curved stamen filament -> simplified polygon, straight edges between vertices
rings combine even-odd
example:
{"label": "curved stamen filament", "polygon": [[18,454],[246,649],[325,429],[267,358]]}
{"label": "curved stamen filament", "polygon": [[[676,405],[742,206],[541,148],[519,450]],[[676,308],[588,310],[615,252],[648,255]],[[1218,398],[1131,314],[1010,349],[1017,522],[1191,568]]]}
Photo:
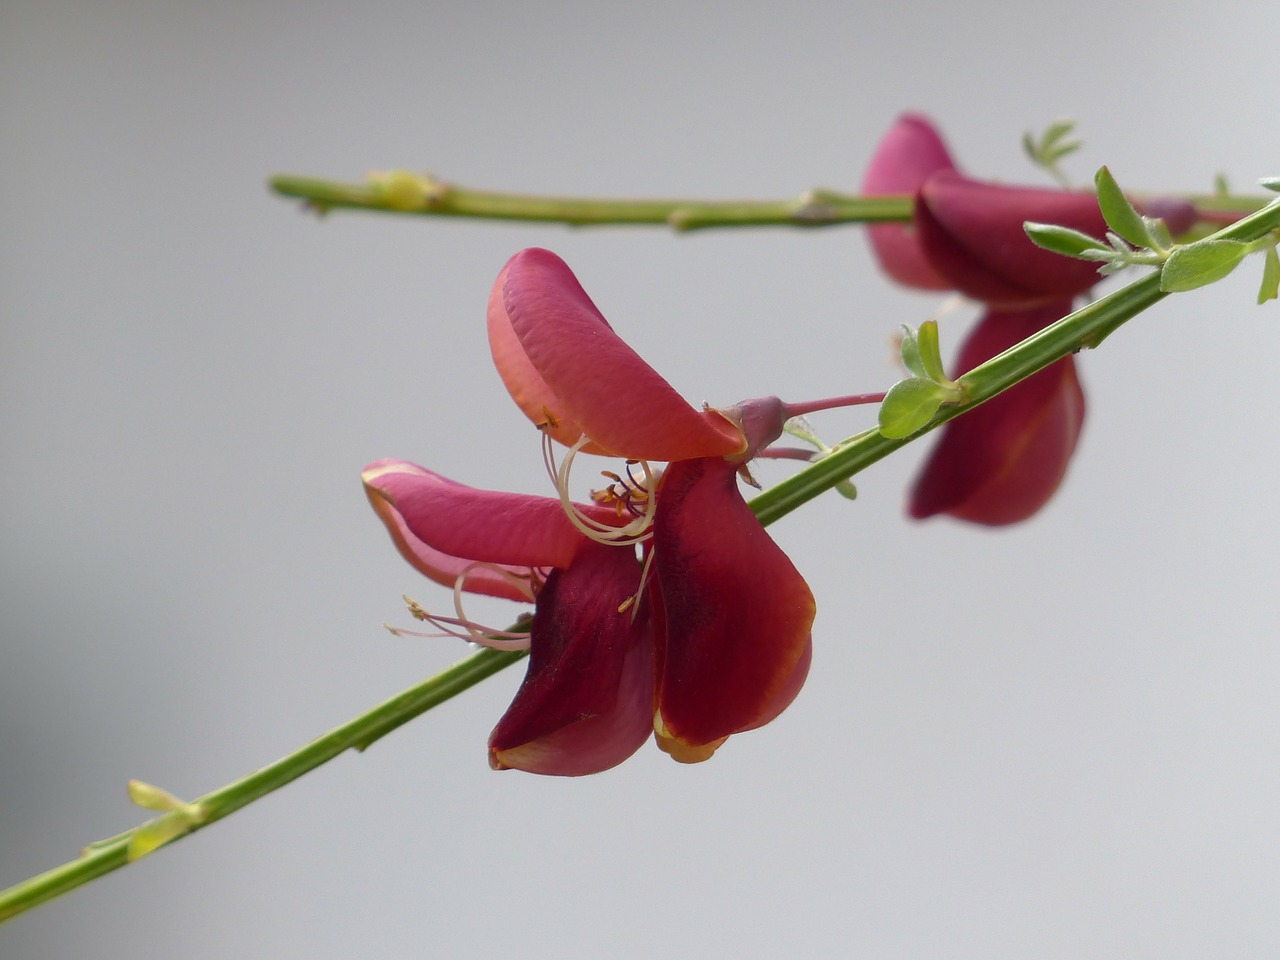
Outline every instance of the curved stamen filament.
{"label": "curved stamen filament", "polygon": [[[599,502],[615,503],[619,518],[626,512],[633,516],[629,522],[621,526],[609,525],[584,514],[570,499],[568,485],[572,464],[579,450],[588,442],[588,438],[583,436],[569,449],[557,470],[556,486],[562,506],[570,522],[588,538],[605,544],[628,545],[650,539],[657,498],[652,496],[655,478],[648,461],[628,461],[626,479],[612,472],[604,475],[613,482],[609,488],[592,496]],[[643,473],[643,478],[635,477],[633,466],[639,466]]]}
{"label": "curved stamen filament", "polygon": [[[398,637],[433,638],[450,637],[494,649],[508,651],[529,649],[531,635],[527,632],[514,632],[495,630],[485,626],[430,614],[426,614],[425,620],[440,628],[438,632],[428,632],[409,630],[384,623],[383,627]],[[481,631],[477,637],[476,631]]]}
{"label": "curved stamen filament", "polygon": [[654,554],[651,549],[643,549],[644,556],[639,583],[636,593],[619,606],[618,610],[619,614],[630,609],[633,623],[639,611],[651,569]]}
{"label": "curved stamen filament", "polygon": [[440,631],[433,633],[406,630],[383,624],[394,635],[428,638],[451,637],[498,650],[526,650],[530,644],[530,632],[498,629],[481,624],[468,618],[463,608],[462,592],[466,577],[478,568],[495,573],[513,585],[533,602],[541,582],[538,572],[531,569],[528,575],[519,575],[490,563],[475,562],[464,567],[455,580],[454,595],[455,617],[446,617],[430,613],[417,602],[406,596],[404,598],[411,616],[418,620],[430,623]]}

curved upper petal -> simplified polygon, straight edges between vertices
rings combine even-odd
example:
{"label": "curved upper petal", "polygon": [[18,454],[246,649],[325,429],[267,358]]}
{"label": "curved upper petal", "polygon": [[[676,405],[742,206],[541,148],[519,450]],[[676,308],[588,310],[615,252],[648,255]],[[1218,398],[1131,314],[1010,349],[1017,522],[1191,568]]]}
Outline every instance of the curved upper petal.
{"label": "curved upper petal", "polygon": [[725,737],[760,725],[776,717],[796,696],[808,670],[815,605],[808,585],[741,498],[733,464],[709,458],[674,463],[667,469],[659,488],[652,546],[655,582],[650,591],[654,604],[654,633],[659,675],[655,723],[660,745],[679,760],[704,760]]}
{"label": "curved upper petal", "polygon": [[724,456],[742,452],[746,442],[737,427],[715,411],[697,411],[614,332],[564,262],[550,251],[532,247],[514,255],[501,272],[489,308],[490,343],[503,381],[524,412],[540,426],[551,420],[552,436],[569,445],[584,435],[593,441],[595,452],[645,460],[675,460],[704,456]]}
{"label": "curved upper petal", "polygon": [[645,609],[633,610],[627,602],[639,589],[640,569],[633,549],[593,543],[585,545],[568,569],[552,571],[540,593],[530,628],[530,657],[526,675],[512,703],[489,737],[490,763],[495,769],[514,768],[538,773],[571,776],[600,772],[624,761],[645,742],[651,729],[654,675],[652,642]]}
{"label": "curved upper petal", "polygon": [[[1070,355],[941,427],[941,434],[913,488],[909,502],[909,515],[919,519],[941,513],[984,525],[1004,525],[1030,518],[1052,497],[1064,477],[1084,423],[1085,399]],[[1031,311],[986,313],[961,348],[957,368],[964,372],[1019,342],[1070,311],[1069,301]]]}
{"label": "curved upper petal", "polygon": [[[861,193],[868,195],[915,194],[930,175],[945,170],[955,170],[955,165],[943,140],[929,118],[920,114],[906,113],[899,117],[877,146],[862,182]],[[933,268],[921,250],[914,225],[909,223],[869,224],[867,234],[883,269],[898,282],[917,288],[934,290],[947,289],[952,285]]]}
{"label": "curved upper petal", "polygon": [[[389,515],[397,519],[388,526],[394,538],[400,526],[417,541],[448,557],[522,567],[567,566],[586,539],[569,521],[558,499],[521,494],[481,490],[458,483],[415,464],[399,460],[379,460],[365,468],[361,476],[370,499],[385,524]],[[579,509],[604,523],[618,523],[615,511],[594,505],[578,505]],[[397,540],[397,546],[413,548],[414,542]],[[424,567],[430,565],[430,558],[423,558]]]}
{"label": "curved upper petal", "polygon": [[1068,227],[1101,238],[1107,229],[1093,192],[1011,186],[970,179],[946,170],[930,177],[923,185],[916,202],[915,221],[921,246],[930,263],[955,289],[976,300],[1011,308],[1081,295],[1100,280],[1096,262],[1073,259],[1037,247],[1026,235],[1023,223],[1028,220]]}
{"label": "curved upper petal", "polygon": [[[572,446],[586,432],[543,379],[531,362],[513,328],[502,298],[511,260],[500,271],[491,290],[487,310],[487,330],[492,355],[499,374],[510,394],[522,411],[542,430],[566,446]],[[593,442],[581,448],[587,453],[603,453]]]}

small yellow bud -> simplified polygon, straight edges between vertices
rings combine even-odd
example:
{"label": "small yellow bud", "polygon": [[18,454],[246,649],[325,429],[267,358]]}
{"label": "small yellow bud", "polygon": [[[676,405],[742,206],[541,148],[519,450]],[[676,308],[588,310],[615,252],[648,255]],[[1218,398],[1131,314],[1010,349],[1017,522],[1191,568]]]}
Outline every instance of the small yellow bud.
{"label": "small yellow bud", "polygon": [[404,170],[370,173],[366,179],[380,200],[391,209],[409,212],[425,210],[445,193],[445,186],[428,175],[422,175]]}
{"label": "small yellow bud", "polygon": [[190,832],[205,821],[205,810],[198,804],[184,802],[161,788],[136,780],[131,780],[128,785],[129,796],[133,803],[145,809],[159,811],[161,815],[145,823],[133,831],[128,843],[127,860],[132,862],[148,854],[161,846]]}
{"label": "small yellow bud", "polygon": [[162,788],[137,780],[131,780],[128,784],[129,799],[136,805],[145,809],[161,812],[166,812],[186,806],[183,802]]}

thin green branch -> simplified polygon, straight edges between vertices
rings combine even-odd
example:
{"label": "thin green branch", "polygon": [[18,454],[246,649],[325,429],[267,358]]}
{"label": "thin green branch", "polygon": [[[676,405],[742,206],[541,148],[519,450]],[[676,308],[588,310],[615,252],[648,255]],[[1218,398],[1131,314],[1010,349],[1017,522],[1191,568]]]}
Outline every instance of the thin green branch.
{"label": "thin green branch", "polygon": [[[558,223],[572,226],[659,225],[681,232],[703,229],[756,226],[819,227],[856,223],[905,222],[912,219],[911,196],[858,196],[825,189],[812,189],[792,199],[757,201],[712,201],[692,199],[653,199],[597,198],[527,194],[472,189],[404,170],[371,175],[364,183],[347,183],[297,175],[277,175],[268,182],[273,192],[304,201],[307,207],[321,214],[338,209],[444,217]],[[1188,195],[1203,217],[1190,234],[1198,237],[1266,204],[1270,198],[1217,193]]]}
{"label": "thin green branch", "polygon": [[[324,735],[278,761],[198,799],[190,805],[200,810],[200,822],[171,839],[192,833],[269,794],[350,749],[362,750],[390,731],[524,657],[525,651],[508,652],[485,649],[480,651]],[[0,893],[0,923],[129,863],[130,841],[142,830],[170,815],[165,814],[134,829],[86,847],[79,858],[16,885]]]}
{"label": "thin green branch", "polygon": [[[483,650],[354,719],[269,766],[117,836],[89,845],[80,858],[0,892],[0,923],[131,862],[130,848],[142,835],[160,836],[162,844],[193,832],[274,791],[349,749],[362,750],[394,729],[522,658],[525,653]],[[763,524],[770,524],[932,429],[1073,352],[1098,343],[1121,324],[1163,299],[1158,274],[1151,274],[1071,314],[959,378],[967,400],[963,405],[945,406],[925,429],[906,439],[888,439],[872,430],[837,447],[835,451],[753,499],[750,505]],[[1217,238],[1251,242],[1280,226],[1279,201],[1218,232]],[[170,826],[181,816],[175,830],[156,830],[167,817]]]}
{"label": "thin green branch", "polygon": [[768,226],[815,227],[847,223],[903,221],[911,218],[910,196],[857,197],[826,190],[811,190],[794,199],[770,201],[711,201],[676,199],[649,200],[545,196],[476,190],[402,171],[372,176],[365,184],[349,184],[307,177],[284,175],[271,178],[271,189],[284,196],[303,199],[310,208],[322,213],[337,208],[437,216],[561,223],[574,226],[643,224],[664,225],[680,232],[717,227]]}

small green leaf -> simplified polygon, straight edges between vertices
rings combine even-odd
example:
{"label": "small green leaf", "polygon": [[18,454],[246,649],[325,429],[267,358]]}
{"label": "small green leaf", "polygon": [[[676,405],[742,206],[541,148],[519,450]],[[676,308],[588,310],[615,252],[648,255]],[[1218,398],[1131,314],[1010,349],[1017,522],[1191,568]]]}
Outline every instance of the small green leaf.
{"label": "small green leaf", "polygon": [[1046,159],[1051,163],[1055,163],[1065,157],[1079,150],[1083,145],[1083,141],[1079,140],[1068,140],[1047,149],[1046,154]]}
{"label": "small green leaf", "polygon": [[1263,178],[1258,181],[1260,186],[1274,192],[1280,192],[1280,177],[1269,177],[1267,178]]}
{"label": "small green leaf", "polygon": [[1163,292],[1183,292],[1204,286],[1223,278],[1232,272],[1248,252],[1248,244],[1239,241],[1206,239],[1175,248],[1161,270],[1160,287]]}
{"label": "small green leaf", "polygon": [[837,482],[834,488],[840,495],[850,500],[856,500],[857,496],[857,491],[855,485],[848,479]]}
{"label": "small green leaf", "polygon": [[917,344],[925,376],[937,383],[948,382],[941,359],[938,326],[936,320],[930,320],[922,323],[917,333]]}
{"label": "small green leaf", "polygon": [[902,362],[909,372],[918,377],[929,378],[922,361],[916,333],[907,324],[902,324],[903,336],[901,350]]}
{"label": "small green leaf", "polygon": [[1280,294],[1280,257],[1275,246],[1267,247],[1265,255],[1262,281],[1258,296],[1258,304],[1262,304],[1268,300],[1277,299]]}
{"label": "small green leaf", "polygon": [[1098,171],[1095,178],[1099,207],[1106,222],[1116,234],[1137,247],[1149,247],[1154,245],[1143,218],[1136,210],[1124,194],[1106,166],[1102,166]]}
{"label": "small green leaf", "polygon": [[1025,154],[1034,161],[1038,158],[1038,146],[1030,131],[1023,133],[1022,146]]}
{"label": "small green leaf", "polygon": [[1045,148],[1051,148],[1060,140],[1069,134],[1075,129],[1076,121],[1072,119],[1059,119],[1054,121],[1047,127],[1042,136],[1041,142]]}
{"label": "small green leaf", "polygon": [[1025,231],[1033,243],[1044,249],[1070,257],[1081,259],[1099,259],[1095,256],[1084,256],[1086,251],[1100,251],[1104,254],[1110,253],[1100,241],[1082,232],[1062,226],[1026,221],[1023,225]]}
{"label": "small green leaf", "polygon": [[948,395],[947,389],[930,379],[915,377],[900,381],[890,389],[881,405],[879,413],[879,432],[887,438],[898,439],[910,436],[928,424]]}
{"label": "small green leaf", "polygon": [[1173,247],[1173,241],[1167,225],[1163,219],[1148,217],[1144,215],[1142,219],[1146,227],[1154,248],[1161,251],[1166,251]]}

